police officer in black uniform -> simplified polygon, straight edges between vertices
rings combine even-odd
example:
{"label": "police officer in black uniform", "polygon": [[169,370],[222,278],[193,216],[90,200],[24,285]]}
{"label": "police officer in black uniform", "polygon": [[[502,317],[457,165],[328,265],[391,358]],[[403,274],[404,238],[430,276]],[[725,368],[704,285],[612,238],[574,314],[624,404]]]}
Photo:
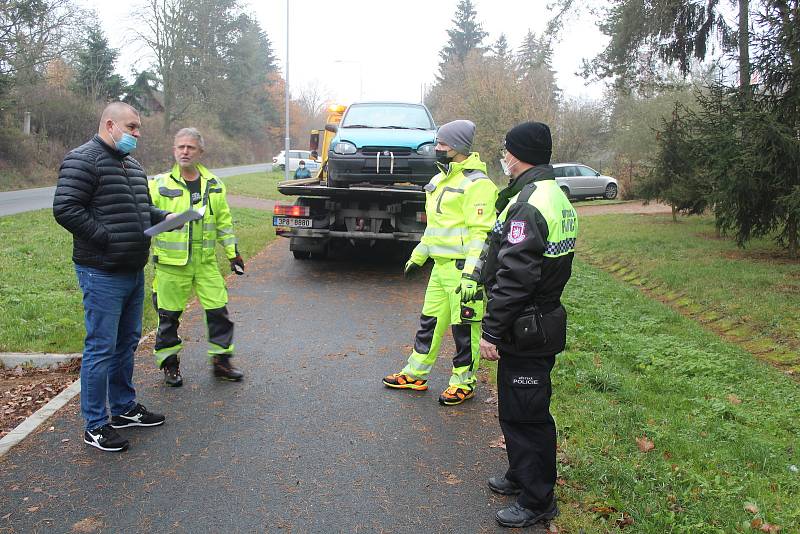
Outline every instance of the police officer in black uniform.
{"label": "police officer in black uniform", "polygon": [[505,172],[513,178],[497,200],[498,221],[487,239],[481,258],[481,279],[490,294],[482,325],[481,354],[488,360],[499,360],[497,379],[499,420],[505,438],[509,467],[505,475],[490,478],[488,483],[493,492],[519,496],[514,504],[497,512],[497,522],[506,527],[522,527],[554,518],[558,513],[554,490],[556,478],[556,426],[550,411],[551,384],[550,375],[557,354],[564,349],[566,336],[566,312],[559,299],[570,276],[577,231],[577,219],[574,209],[556,182],[550,160],[552,145],[549,127],[543,123],[527,122],[514,127],[506,134],[503,164]]}

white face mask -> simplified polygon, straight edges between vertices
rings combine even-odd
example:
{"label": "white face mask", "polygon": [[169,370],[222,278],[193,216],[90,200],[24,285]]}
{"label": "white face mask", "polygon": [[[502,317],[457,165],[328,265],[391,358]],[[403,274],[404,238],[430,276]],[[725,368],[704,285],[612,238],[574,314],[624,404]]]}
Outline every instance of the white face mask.
{"label": "white face mask", "polygon": [[515,166],[517,165],[518,161],[514,161],[513,163],[509,165],[506,161],[505,158],[501,158],[499,161],[504,174],[505,175],[509,177],[511,177],[512,176],[511,169]]}

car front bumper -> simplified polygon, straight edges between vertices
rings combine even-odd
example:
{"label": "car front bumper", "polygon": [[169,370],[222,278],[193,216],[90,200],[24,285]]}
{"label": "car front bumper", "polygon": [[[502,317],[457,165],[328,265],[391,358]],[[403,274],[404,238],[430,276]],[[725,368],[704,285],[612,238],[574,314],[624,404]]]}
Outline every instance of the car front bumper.
{"label": "car front bumper", "polygon": [[[345,155],[330,153],[328,161],[329,174],[336,183],[358,183],[362,182],[377,183],[390,183],[407,181],[419,184],[426,184],[438,171],[435,157],[423,156],[413,153],[411,155],[403,154],[395,155],[395,151],[389,149],[377,154],[364,154],[360,151],[351,155]],[[407,153],[409,149],[403,149]]]}

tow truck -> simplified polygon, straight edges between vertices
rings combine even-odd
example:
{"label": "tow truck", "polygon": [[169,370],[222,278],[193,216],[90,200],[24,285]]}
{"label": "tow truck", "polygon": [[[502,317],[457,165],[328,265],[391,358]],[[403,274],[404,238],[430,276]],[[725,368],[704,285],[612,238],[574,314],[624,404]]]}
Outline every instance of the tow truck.
{"label": "tow truck", "polygon": [[[277,187],[281,194],[297,198],[293,203],[277,202],[273,209],[273,225],[278,236],[289,238],[289,247],[295,259],[325,258],[331,249],[339,246],[372,247],[379,243],[393,242],[410,249],[420,241],[426,225],[424,186],[436,172],[434,147],[435,127],[429,113],[421,104],[388,103],[359,103],[349,106],[334,105],[329,107],[324,130],[311,130],[310,151],[321,153],[321,166],[312,177],[280,182]],[[397,115],[391,116],[390,112],[399,106],[422,106],[431,124],[407,126],[379,122],[400,122]],[[347,109],[357,109],[358,124],[348,128]],[[376,124],[366,124],[372,115],[364,111],[368,105],[367,111],[374,113]],[[338,159],[338,169],[331,163],[331,154]],[[335,181],[330,178],[333,173],[339,179]]]}

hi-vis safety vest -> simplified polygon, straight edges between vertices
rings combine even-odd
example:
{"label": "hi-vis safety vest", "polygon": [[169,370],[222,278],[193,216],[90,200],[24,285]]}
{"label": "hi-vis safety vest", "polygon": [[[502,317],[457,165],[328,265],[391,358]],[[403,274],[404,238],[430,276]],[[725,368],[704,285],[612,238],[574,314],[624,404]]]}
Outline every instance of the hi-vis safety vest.
{"label": "hi-vis safety vest", "polygon": [[[226,199],[226,189],[223,183],[202,165],[196,165],[200,174],[202,206],[206,207],[203,218],[185,225],[181,228],[159,234],[152,239],[154,263],[182,266],[187,264],[192,253],[190,243],[201,244],[204,261],[215,261],[215,248],[217,241],[224,247],[227,259],[234,259],[237,255],[237,241],[234,234],[231,214]],[[181,176],[177,163],[169,173],[158,175],[148,183],[152,201],[158,208],[175,213],[180,213],[192,208],[190,191]]]}
{"label": "hi-vis safety vest", "polygon": [[565,255],[575,251],[575,247],[578,229],[577,218],[574,208],[555,180],[535,181],[535,188],[528,186],[517,195],[511,198],[505,208],[496,219],[501,226],[506,221],[509,208],[517,201],[527,202],[536,208],[546,220],[548,228],[548,233],[543,256],[553,258]]}
{"label": "hi-vis safety vest", "polygon": [[472,272],[476,265],[484,242],[495,221],[495,204],[497,196],[497,188],[486,174],[486,166],[480,159],[478,153],[472,152],[464,162],[450,164],[446,172],[440,172],[425,186],[427,226],[420,243],[414,251],[427,257],[446,259],[466,259],[463,273],[468,274]]}

